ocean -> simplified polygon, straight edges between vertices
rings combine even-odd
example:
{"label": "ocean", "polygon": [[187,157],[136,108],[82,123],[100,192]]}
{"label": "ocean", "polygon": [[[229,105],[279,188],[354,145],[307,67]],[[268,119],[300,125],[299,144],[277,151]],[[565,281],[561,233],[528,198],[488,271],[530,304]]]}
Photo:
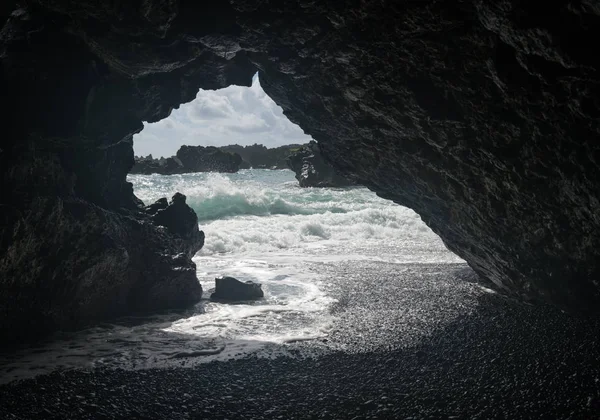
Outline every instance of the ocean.
{"label": "ocean", "polygon": [[[361,282],[361,278],[377,278],[377,273],[399,273],[415,267],[443,267],[464,266],[463,261],[445,248],[440,238],[431,231],[412,210],[380,198],[364,187],[336,188],[300,188],[291,171],[250,169],[233,174],[202,173],[165,176],[159,175],[129,175],[136,195],[147,204],[180,191],[187,196],[187,202],[198,215],[200,229],[206,233],[205,245],[194,258],[198,278],[204,290],[203,300],[189,310],[143,317],[131,317],[91,327],[75,333],[59,333],[45,344],[9,357],[0,355],[0,373],[4,382],[61,369],[99,367],[132,369],[188,365],[247,356],[274,357],[298,348],[324,352],[333,345],[328,339],[339,322],[339,307],[344,301],[339,285]],[[261,283],[265,294],[265,299],[245,304],[212,303],[209,298],[215,277],[225,275]],[[311,343],[303,347],[297,343]],[[355,275],[362,270],[367,274]]]}

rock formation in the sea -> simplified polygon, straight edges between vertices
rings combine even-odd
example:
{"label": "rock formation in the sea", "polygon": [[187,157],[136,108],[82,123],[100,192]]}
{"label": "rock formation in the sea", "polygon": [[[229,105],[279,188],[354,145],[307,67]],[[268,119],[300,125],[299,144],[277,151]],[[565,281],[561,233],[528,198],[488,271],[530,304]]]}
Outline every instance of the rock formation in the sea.
{"label": "rock formation in the sea", "polygon": [[287,158],[303,145],[295,144],[286,145],[273,148],[268,148],[261,144],[256,144],[244,146],[235,144],[220,147],[220,149],[227,152],[239,154],[243,160],[240,169],[256,168],[263,169],[288,169]]}
{"label": "rock formation in the sea", "polygon": [[225,276],[221,277],[215,278],[215,290],[211,295],[211,300],[224,301],[235,301],[256,300],[265,296],[260,284],[249,281],[243,282],[232,277]]}
{"label": "rock formation in the sea", "polygon": [[196,266],[190,259],[204,244],[204,233],[199,230],[197,217],[193,210],[185,204],[185,196],[177,193],[170,204],[166,199],[159,200],[160,208],[155,207],[110,210],[74,197],[53,197],[41,196],[33,198],[36,207],[24,218],[16,212],[18,207],[6,208],[3,217],[14,217],[15,229],[12,238],[1,238],[10,241],[2,257],[2,285],[0,329],[3,338],[2,346],[38,338],[51,330],[82,327],[91,322],[128,314],[185,307],[194,304],[201,298],[202,289],[196,276]]}
{"label": "rock formation in the sea", "polygon": [[167,158],[159,158],[155,159],[150,155],[145,157],[134,157],[135,162],[130,172],[133,174],[159,174],[166,175],[182,173],[184,172],[184,167],[180,160],[175,156]]}
{"label": "rock formation in the sea", "polygon": [[164,158],[155,159],[150,155],[146,157],[135,157],[135,162],[130,173],[149,174],[155,173],[164,175],[201,172],[218,172],[231,173],[239,171],[242,160],[239,154],[227,152],[212,146],[187,146],[185,145],[180,147],[175,156]]}
{"label": "rock formation in the sea", "polygon": [[[481,275],[508,291],[574,309],[600,310],[600,60],[594,40],[600,35],[600,8],[590,0],[545,3],[542,14],[536,4],[514,0],[467,0],[460,2],[330,2],[233,0],[225,2],[138,1],[105,3],[88,1],[28,0],[9,15],[5,4],[1,10],[0,53],[3,143],[0,154],[0,317],[2,342],[30,324],[44,330],[139,309],[137,295],[120,284],[157,284],[155,272],[166,273],[180,251],[171,245],[173,234],[140,216],[140,205],[125,177],[133,165],[132,136],[143,128],[142,121],[155,122],[168,116],[179,104],[193,100],[199,88],[217,89],[234,84],[249,86],[257,69],[265,92],[282,107],[286,116],[318,141],[322,155],[335,169],[397,203],[413,208],[437,234]],[[182,272],[174,269],[169,283],[186,300],[190,291],[175,280]],[[147,308],[166,306],[164,301],[142,299]],[[191,270],[191,261],[185,257],[181,266]]]}
{"label": "rock formation in the sea", "polygon": [[320,153],[318,144],[313,140],[290,155],[287,161],[288,167],[295,172],[295,177],[298,181],[301,187],[343,187],[355,185],[351,180],[337,173],[331,165],[324,160]]}

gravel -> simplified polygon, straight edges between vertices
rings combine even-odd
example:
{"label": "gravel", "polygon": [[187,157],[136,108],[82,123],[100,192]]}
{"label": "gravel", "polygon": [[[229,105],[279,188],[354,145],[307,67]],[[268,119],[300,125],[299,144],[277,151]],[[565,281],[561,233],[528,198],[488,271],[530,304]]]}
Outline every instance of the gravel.
{"label": "gravel", "polygon": [[600,357],[599,319],[566,314],[554,308],[517,302],[479,284],[468,268],[462,264],[442,265],[404,265],[355,261],[315,266],[315,270],[331,276],[326,288],[339,301],[330,308],[335,322],[327,340],[286,345],[286,352],[296,357],[261,358],[255,357],[196,365],[191,368],[137,370],[81,370],[61,371],[0,386],[0,418],[31,419],[112,418],[299,419],[391,419],[398,418],[429,419],[552,418],[581,419],[600,418]]}

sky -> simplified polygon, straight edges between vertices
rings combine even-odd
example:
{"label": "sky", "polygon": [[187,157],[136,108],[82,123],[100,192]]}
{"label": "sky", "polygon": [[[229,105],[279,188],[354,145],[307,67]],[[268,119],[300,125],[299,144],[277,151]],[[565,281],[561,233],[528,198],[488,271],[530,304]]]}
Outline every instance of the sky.
{"label": "sky", "polygon": [[255,143],[262,144],[269,148],[287,144],[306,143],[311,139],[301,128],[291,122],[283,115],[283,111],[261,88],[257,74],[253,79],[252,87],[231,86],[215,91],[200,90],[193,102],[181,105],[179,109],[173,110],[169,117],[153,124],[144,123],[144,130],[133,137],[135,156],[146,156],[151,153],[155,158],[161,156],[168,157],[174,155],[181,145],[211,145],[218,146],[231,144],[250,145]]}

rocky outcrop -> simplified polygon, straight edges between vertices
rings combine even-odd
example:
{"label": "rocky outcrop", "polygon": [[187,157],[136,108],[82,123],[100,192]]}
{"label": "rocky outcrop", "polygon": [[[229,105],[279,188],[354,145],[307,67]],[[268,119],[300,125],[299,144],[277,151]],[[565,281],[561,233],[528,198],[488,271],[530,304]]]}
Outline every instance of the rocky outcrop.
{"label": "rocky outcrop", "polygon": [[198,229],[198,219],[196,214],[186,203],[186,196],[180,193],[176,193],[172,198],[172,200],[169,204],[164,197],[153,204],[144,208],[145,213],[151,216],[152,222],[156,225],[166,227],[169,232],[173,234],[174,238],[179,244],[180,249],[184,250],[185,255],[189,258],[193,257],[198,250],[204,245],[204,233]]}
{"label": "rocky outcrop", "polygon": [[288,167],[295,172],[295,177],[298,181],[301,187],[344,187],[356,184],[345,177],[336,173],[333,167],[324,160],[319,150],[318,144],[312,140],[311,142],[290,155],[287,160]]}
{"label": "rocky outcrop", "polygon": [[243,159],[237,154],[224,152],[218,148],[210,146],[209,147],[195,146],[187,146],[183,145],[178,151],[176,156],[182,163],[184,168],[192,172],[223,172],[230,173],[237,172]]}
{"label": "rocky outcrop", "polygon": [[256,168],[261,169],[288,169],[287,158],[302,146],[298,144],[293,144],[281,146],[274,148],[269,148],[260,144],[256,144],[243,146],[237,145],[220,146],[221,150],[231,153],[236,153],[240,155],[243,160],[240,169]]}
{"label": "rocky outcrop", "polygon": [[202,146],[187,146],[185,145],[180,147],[176,155],[168,158],[155,159],[150,155],[146,157],[135,157],[135,163],[130,172],[134,174],[151,174],[155,173],[165,175],[186,173],[207,172],[220,172],[231,173],[239,171],[242,161],[240,155],[223,151],[218,148],[210,146],[206,147]]}
{"label": "rocky outcrop", "polygon": [[[513,0],[445,2],[326,2],[237,0],[205,3],[176,1],[110,2],[31,0],[10,15],[0,32],[0,51],[3,142],[0,154],[0,283],[3,332],[24,326],[17,319],[90,319],[138,309],[117,284],[154,282],[145,266],[148,260],[167,269],[180,250],[170,243],[173,234],[156,226],[143,215],[126,176],[133,165],[132,136],[143,128],[142,121],[154,122],[168,116],[173,108],[194,98],[199,88],[217,89],[234,84],[248,86],[258,69],[263,88],[293,122],[318,141],[322,155],[339,172],[376,191],[381,196],[414,209],[433,230],[480,274],[508,292],[571,308],[597,311],[600,307],[600,145],[600,60],[593,42],[600,33],[600,9],[590,0],[545,3],[543,13],[531,3]],[[175,287],[178,270],[165,282]],[[143,298],[147,308],[162,302]],[[98,293],[81,294],[97,286]]]}
{"label": "rocky outcrop", "polygon": [[135,156],[135,162],[130,172],[133,174],[143,174],[147,175],[152,174],[158,174],[165,175],[176,174],[185,172],[183,165],[180,160],[176,157],[162,158],[154,159],[151,154],[145,157],[139,157]]}
{"label": "rocky outcrop", "polygon": [[211,300],[222,301],[236,301],[255,300],[264,297],[264,292],[263,292],[260,284],[250,281],[242,282],[232,277],[223,277],[215,278],[215,292],[211,294]]}
{"label": "rocky outcrop", "polygon": [[68,198],[36,197],[32,203],[33,207],[25,217],[14,207],[4,209],[4,216],[12,214],[15,229],[10,238],[3,237],[5,246],[1,260],[2,280],[2,293],[0,297],[0,331],[5,345],[36,339],[53,330],[77,328],[92,322],[129,314],[184,307],[194,304],[201,298],[202,290],[196,276],[196,266],[190,259],[203,245],[204,235],[198,228],[197,215],[176,195],[171,205],[164,200],[164,208],[153,217],[142,212],[110,211],[80,199]]}

